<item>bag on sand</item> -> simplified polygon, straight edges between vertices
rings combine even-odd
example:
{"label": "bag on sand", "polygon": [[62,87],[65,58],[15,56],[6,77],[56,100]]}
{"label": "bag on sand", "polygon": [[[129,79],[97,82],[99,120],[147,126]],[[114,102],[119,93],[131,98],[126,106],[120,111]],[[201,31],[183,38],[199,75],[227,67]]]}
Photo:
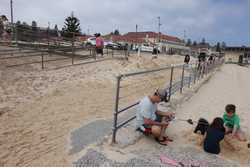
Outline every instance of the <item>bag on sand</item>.
{"label": "bag on sand", "polygon": [[198,132],[203,135],[205,134],[209,126],[209,122],[205,119],[204,118],[200,118],[198,121],[198,123],[194,131],[194,133],[198,133]]}

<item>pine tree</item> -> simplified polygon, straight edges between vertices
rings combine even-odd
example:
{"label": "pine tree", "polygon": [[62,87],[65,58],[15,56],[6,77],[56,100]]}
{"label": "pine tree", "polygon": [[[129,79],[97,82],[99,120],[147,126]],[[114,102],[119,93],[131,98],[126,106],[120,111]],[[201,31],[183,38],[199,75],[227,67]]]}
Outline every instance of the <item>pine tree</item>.
{"label": "pine tree", "polygon": [[73,11],[70,16],[68,16],[65,20],[65,24],[62,30],[63,34],[64,37],[68,37],[72,38],[73,37],[73,33],[78,33],[76,34],[80,33],[81,29],[80,31],[80,23],[79,19],[74,16]]}
{"label": "pine tree", "polygon": [[226,48],[226,43],[223,41],[221,45],[221,47],[224,51]]}
{"label": "pine tree", "polygon": [[187,46],[191,46],[192,44],[192,43],[191,39],[188,39],[186,45]]}
{"label": "pine tree", "polygon": [[201,44],[205,45],[206,43],[206,42],[205,38],[202,38],[202,40]]}
{"label": "pine tree", "polygon": [[216,52],[221,52],[221,50],[220,43],[218,41],[216,47]]}
{"label": "pine tree", "polygon": [[197,42],[195,40],[193,43],[193,46],[197,46]]}
{"label": "pine tree", "polygon": [[2,21],[0,19],[0,37],[1,37],[4,31],[4,26]]}
{"label": "pine tree", "polygon": [[114,35],[120,35],[120,33],[118,29],[117,28],[114,32]]}
{"label": "pine tree", "polygon": [[32,40],[34,40],[34,42],[37,38],[38,40],[38,31],[37,22],[36,21],[32,21],[31,30],[32,28],[32,32],[33,36],[32,34]]}

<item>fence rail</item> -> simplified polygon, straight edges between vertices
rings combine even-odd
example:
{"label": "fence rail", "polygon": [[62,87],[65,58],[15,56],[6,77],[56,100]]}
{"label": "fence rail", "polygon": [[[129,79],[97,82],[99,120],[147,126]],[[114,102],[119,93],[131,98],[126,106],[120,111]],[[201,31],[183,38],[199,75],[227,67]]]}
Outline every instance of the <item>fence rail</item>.
{"label": "fence rail", "polygon": [[[186,85],[189,89],[193,83],[194,85],[198,79],[199,80],[212,71],[217,67],[223,63],[224,63],[224,58],[217,58],[217,59],[211,62],[195,63],[187,65],[188,64],[174,65],[173,65],[161,68],[151,70],[147,70],[138,72],[122,74],[116,77],[116,87],[115,104],[113,118],[112,138],[112,142],[115,143],[116,141],[116,135],[118,130],[132,121],[137,117],[135,116],[129,117],[129,118],[120,123],[118,123],[119,115],[135,107],[139,104],[139,101],[135,102],[134,103],[120,109],[119,107],[120,105],[121,98],[120,93],[122,88],[121,84],[126,78],[138,76],[145,74],[150,74],[152,75],[157,72],[169,71],[170,69],[170,79],[167,81],[169,84],[163,88],[167,90],[168,90],[168,100],[170,100],[172,95],[178,92],[183,93],[183,89]],[[176,79],[174,79],[174,73],[176,69],[181,70],[181,75],[180,80]]]}
{"label": "fence rail", "polygon": [[[37,64],[41,64],[42,69],[45,69],[45,62],[53,62],[65,60],[66,67],[70,66],[66,60],[68,59],[72,66],[73,65],[86,64],[81,61],[91,59],[97,60],[97,56],[95,46],[91,45],[88,45],[82,41],[82,38],[79,33],[69,32],[69,37],[62,37],[58,35],[55,31],[49,29],[37,28],[33,29],[30,27],[23,28],[16,24],[11,28],[15,31],[7,37],[0,36],[0,45],[5,46],[0,48],[0,61],[4,61],[4,65],[9,68],[12,67],[17,67],[26,65]],[[129,50],[126,48],[122,48],[120,51],[112,47],[104,47],[104,56],[108,56],[113,57],[118,55],[126,58],[129,54]],[[54,60],[45,60],[45,55],[54,56]],[[10,59],[16,59],[16,61],[12,61],[13,64],[8,64],[6,60]],[[30,59],[21,59],[25,57],[30,57]],[[63,64],[62,62],[58,62],[59,65]],[[20,59],[21,63],[18,63]],[[58,63],[52,63],[55,65]],[[61,58],[57,56],[62,56]],[[31,61],[33,57],[33,62]]]}

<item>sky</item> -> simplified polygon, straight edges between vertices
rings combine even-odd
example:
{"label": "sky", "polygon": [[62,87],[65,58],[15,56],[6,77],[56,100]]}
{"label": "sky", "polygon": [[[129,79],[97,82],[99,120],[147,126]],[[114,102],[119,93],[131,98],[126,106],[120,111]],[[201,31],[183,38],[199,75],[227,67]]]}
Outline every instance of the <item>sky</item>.
{"label": "sky", "polygon": [[[241,46],[243,45],[250,46],[250,0],[13,0],[14,12],[14,23],[18,20],[27,22],[29,25],[34,19],[39,26],[46,27],[53,27],[56,23],[61,29],[64,24],[65,18],[73,12],[75,16],[79,18],[81,25],[81,29],[83,33],[92,34],[99,32],[103,34],[111,32],[117,29],[122,33],[130,32],[136,30],[136,23],[138,26],[138,31],[153,31],[158,32],[158,17],[160,17],[161,24],[161,32],[169,35],[176,36],[182,39],[184,38],[199,41],[205,38],[207,42],[213,43],[225,41],[228,46]],[[10,0],[1,0],[0,5],[0,15],[4,14],[10,19]]]}

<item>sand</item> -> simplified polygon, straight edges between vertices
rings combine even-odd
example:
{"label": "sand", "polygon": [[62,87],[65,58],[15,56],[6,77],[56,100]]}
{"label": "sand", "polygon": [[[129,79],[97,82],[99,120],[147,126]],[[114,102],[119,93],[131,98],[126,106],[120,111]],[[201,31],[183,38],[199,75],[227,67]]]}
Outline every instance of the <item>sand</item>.
{"label": "sand", "polygon": [[[176,111],[178,116],[184,118],[190,118],[194,120],[197,120],[202,117],[207,119],[210,123],[215,117],[222,117],[226,104],[235,104],[237,107],[237,112],[240,116],[242,129],[245,132],[249,143],[250,141],[250,125],[248,124],[248,120],[250,117],[250,104],[249,106],[250,91],[249,87],[250,83],[250,77],[249,79],[250,70],[249,68],[236,65],[232,65],[223,65],[220,71],[213,76],[210,81],[201,88],[198,93],[193,96],[189,101],[185,103]],[[224,143],[222,143],[222,151],[220,155],[225,158],[233,160],[239,162],[241,165],[250,166],[250,150],[247,146],[247,142],[240,142],[236,140],[231,140],[231,142],[239,151],[231,151],[228,146]],[[181,122],[177,122],[175,126],[179,127],[173,129],[174,134],[180,141],[177,142],[182,142],[200,147],[197,142],[197,136],[192,134],[192,130],[188,124]]]}
{"label": "sand", "polygon": [[[224,65],[208,80],[196,91],[192,91],[186,90],[183,95],[177,95],[171,100],[176,101],[182,97],[185,101],[175,105],[174,110],[170,109],[169,110],[176,112],[176,117],[184,119],[190,119],[197,121],[201,117],[206,119],[210,122],[216,117],[222,117],[224,110],[226,104],[232,103],[237,106],[237,112],[241,119],[241,126],[247,137],[248,141],[246,142],[241,142],[234,139],[230,139],[231,142],[237,150],[232,151],[225,142],[221,142],[221,152],[219,156],[212,158],[210,154],[205,155],[201,145],[200,146],[201,136],[194,134],[193,131],[196,125],[191,125],[186,122],[178,121],[172,122],[167,130],[167,134],[174,139],[174,142],[169,144],[166,150],[172,149],[177,150],[183,150],[183,153],[178,153],[189,156],[193,152],[189,153],[185,152],[186,149],[196,149],[193,153],[197,159],[200,159],[199,155],[204,156],[202,160],[207,163],[217,164],[218,159],[225,162],[224,166],[228,166],[228,163],[234,166],[233,161],[240,166],[246,167],[250,166],[250,149],[246,147],[250,140],[250,125],[248,124],[250,106],[249,105],[250,91],[249,87],[250,83],[249,75],[250,71],[250,67],[245,67],[230,64]],[[157,151],[154,140],[142,137],[139,141],[125,148],[121,149],[114,147],[110,147],[108,144],[104,145],[104,149],[99,152],[104,152],[108,158],[115,160],[111,157],[120,157],[115,154],[119,154],[122,158],[118,158],[120,162],[128,155],[133,154],[132,157],[143,158],[141,153],[145,153],[149,156],[159,155],[161,151]],[[182,155],[175,154],[176,158],[180,157]],[[113,153],[112,153],[108,150],[113,150]],[[122,155],[119,151],[123,151]],[[138,152],[138,154],[134,154],[134,152]]]}
{"label": "sand", "polygon": [[[0,166],[9,167],[17,166],[21,167],[32,166],[44,166],[48,167],[53,166],[71,166],[72,164],[68,146],[70,133],[73,130],[96,119],[108,119],[112,118],[114,98],[115,76],[122,73],[154,68],[183,62],[184,57],[178,56],[163,56],[156,59],[152,60],[150,55],[139,57],[132,55],[128,61],[121,59],[111,59],[94,63],[57,69],[49,68],[42,70],[39,64],[25,66],[14,68],[5,68],[6,64],[13,63],[6,61],[0,61],[0,91],[1,95],[0,100]],[[70,62],[60,62],[64,65],[70,64]],[[49,67],[57,64],[51,63]],[[126,101],[132,101],[128,97]],[[161,77],[159,80],[163,83]]]}

